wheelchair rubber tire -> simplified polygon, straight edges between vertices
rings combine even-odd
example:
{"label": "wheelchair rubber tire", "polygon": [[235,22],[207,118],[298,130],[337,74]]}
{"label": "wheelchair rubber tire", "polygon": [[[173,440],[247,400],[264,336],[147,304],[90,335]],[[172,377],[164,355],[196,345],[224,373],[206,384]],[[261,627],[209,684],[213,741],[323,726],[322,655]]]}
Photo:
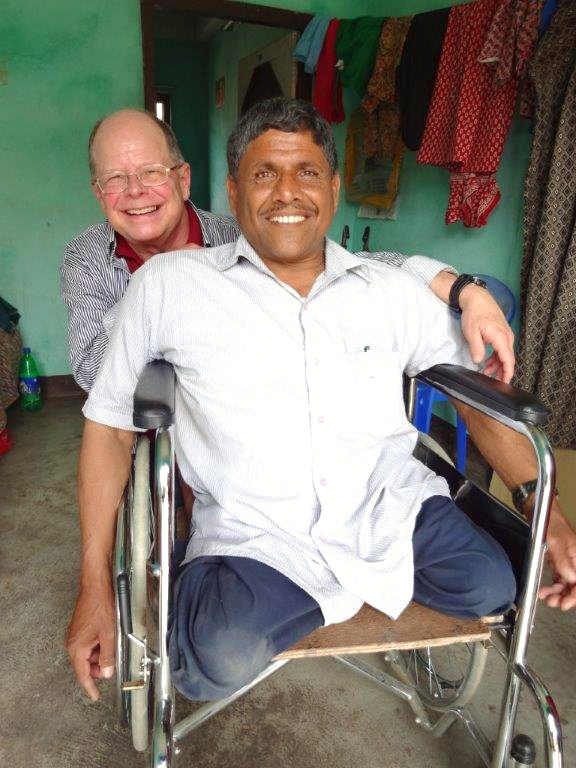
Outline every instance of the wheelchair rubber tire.
{"label": "wheelchair rubber tire", "polygon": [[128,679],[128,650],[126,640],[120,626],[120,612],[117,588],[117,578],[119,574],[126,572],[127,535],[126,528],[126,507],[131,504],[132,489],[130,480],[118,509],[117,518],[114,570],[115,607],[116,621],[116,654],[115,661],[116,683],[116,705],[120,728],[126,728],[129,722],[130,700],[130,694],[123,690],[123,682]]}
{"label": "wheelchair rubber tire", "polygon": [[487,656],[487,645],[481,642],[473,642],[434,647],[428,647],[401,653],[411,683],[424,705],[436,711],[443,711],[467,705],[474,695],[482,679]]}
{"label": "wheelchair rubber tire", "polygon": [[[138,439],[134,461],[133,500],[131,511],[130,535],[131,539],[130,586],[131,609],[133,633],[136,637],[143,638],[147,635],[146,613],[147,609],[147,564],[151,543],[150,451],[150,440],[143,436]],[[138,751],[146,751],[148,744],[149,723],[148,716],[148,685],[130,692],[130,718],[133,747]],[[143,677],[141,667],[144,651],[131,642],[130,649],[130,678],[137,681]]]}

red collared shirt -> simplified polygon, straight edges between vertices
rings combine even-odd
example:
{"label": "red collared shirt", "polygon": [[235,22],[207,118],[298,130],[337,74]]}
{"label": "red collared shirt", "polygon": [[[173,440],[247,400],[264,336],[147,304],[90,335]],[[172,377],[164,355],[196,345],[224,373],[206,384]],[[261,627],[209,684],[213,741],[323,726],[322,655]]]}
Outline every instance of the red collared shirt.
{"label": "red collared shirt", "polygon": [[[144,264],[144,260],[137,254],[124,237],[116,232],[116,255],[120,258],[124,258],[130,273],[133,273]],[[193,243],[203,247],[203,241],[199,218],[191,205],[187,204],[186,209],[188,214],[189,226],[187,243]]]}

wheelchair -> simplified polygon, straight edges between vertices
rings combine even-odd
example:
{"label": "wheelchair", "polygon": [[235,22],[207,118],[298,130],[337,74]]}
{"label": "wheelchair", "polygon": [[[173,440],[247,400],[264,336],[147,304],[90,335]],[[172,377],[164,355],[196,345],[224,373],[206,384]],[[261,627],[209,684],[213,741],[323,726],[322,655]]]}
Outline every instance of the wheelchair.
{"label": "wheelchair", "polygon": [[[506,616],[481,620],[455,619],[412,603],[396,622],[366,605],[349,621],[315,630],[295,646],[278,655],[259,676],[226,699],[206,703],[177,723],[168,656],[169,609],[171,596],[170,567],[174,541],[174,458],[172,434],[175,378],[171,365],[157,360],[144,369],[134,397],[134,425],[156,433],[152,444],[146,433],[138,436],[130,480],[118,512],[114,565],[117,625],[116,694],[120,723],[130,727],[134,749],[147,753],[150,768],[176,768],[179,744],[186,735],[291,660],[306,657],[331,656],[405,701],[412,708],[417,724],[438,739],[458,720],[464,724],[487,768],[513,768],[534,764],[535,746],[529,735],[514,732],[522,685],[532,694],[541,718],[546,767],[563,768],[561,720],[548,688],[526,662],[545,550],[546,531],[555,482],[554,460],[543,430],[549,411],[531,395],[458,366],[440,365],[418,375],[417,379],[472,407],[527,436],[537,452],[539,471],[535,508],[531,523],[475,486],[429,446],[417,445],[416,456],[448,481],[453,499],[473,521],[490,532],[508,553],[519,585],[517,604]],[[489,648],[495,648],[506,664],[498,730],[493,742],[481,731],[467,707],[481,681]],[[365,663],[361,654],[382,653],[384,670]]]}

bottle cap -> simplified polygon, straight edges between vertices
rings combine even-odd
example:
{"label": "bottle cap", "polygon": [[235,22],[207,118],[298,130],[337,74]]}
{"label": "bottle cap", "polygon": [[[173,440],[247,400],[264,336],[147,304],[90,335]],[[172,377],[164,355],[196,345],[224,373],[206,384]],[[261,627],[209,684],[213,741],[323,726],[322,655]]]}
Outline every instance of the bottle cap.
{"label": "bottle cap", "polygon": [[24,347],[23,350],[23,355],[30,354],[31,350],[29,347]]}

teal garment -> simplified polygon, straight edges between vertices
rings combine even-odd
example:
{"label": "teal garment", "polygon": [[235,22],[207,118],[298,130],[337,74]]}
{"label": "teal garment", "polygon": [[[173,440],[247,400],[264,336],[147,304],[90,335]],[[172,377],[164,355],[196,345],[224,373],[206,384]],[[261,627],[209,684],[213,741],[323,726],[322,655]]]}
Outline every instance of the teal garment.
{"label": "teal garment", "polygon": [[15,330],[20,318],[20,315],[14,307],[0,297],[0,328],[6,332],[11,333]]}
{"label": "teal garment", "polygon": [[319,16],[315,16],[305,29],[294,51],[293,56],[295,59],[304,63],[305,72],[312,74],[316,71],[318,60],[321,52],[328,27],[330,22],[329,18]]}
{"label": "teal garment", "polygon": [[352,88],[359,96],[363,97],[372,73],[376,57],[381,30],[385,18],[379,17],[360,17],[355,19],[341,20],[336,39],[336,57],[344,61],[344,67],[341,72],[342,87]]}

